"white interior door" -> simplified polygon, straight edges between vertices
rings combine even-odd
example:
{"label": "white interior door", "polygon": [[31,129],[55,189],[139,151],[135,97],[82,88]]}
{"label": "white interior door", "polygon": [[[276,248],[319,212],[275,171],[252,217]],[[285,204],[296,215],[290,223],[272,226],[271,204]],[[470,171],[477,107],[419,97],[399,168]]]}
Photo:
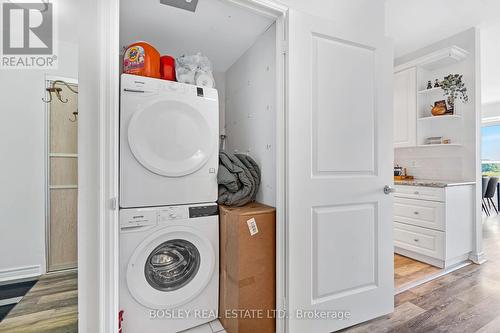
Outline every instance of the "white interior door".
{"label": "white interior door", "polygon": [[[287,271],[288,278],[287,293],[289,316],[286,327],[289,333],[323,333],[330,332],[389,313],[393,310],[393,251],[392,228],[392,197],[383,193],[384,186],[392,184],[393,143],[392,138],[392,45],[383,35],[378,38],[368,37],[358,28],[363,23],[354,21],[348,27],[291,10],[289,18],[289,95],[287,167],[288,179],[287,226],[288,230]],[[350,317],[342,320],[333,318],[340,315],[337,310]]]}

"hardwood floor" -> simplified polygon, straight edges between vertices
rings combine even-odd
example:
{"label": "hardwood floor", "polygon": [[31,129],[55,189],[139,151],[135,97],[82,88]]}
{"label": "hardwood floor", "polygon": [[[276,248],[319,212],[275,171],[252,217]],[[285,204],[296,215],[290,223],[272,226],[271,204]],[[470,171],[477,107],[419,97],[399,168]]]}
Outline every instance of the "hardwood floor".
{"label": "hardwood floor", "polygon": [[35,285],[14,308],[0,324],[0,333],[75,333],[78,331],[77,322],[78,318],[77,301],[77,276],[76,272],[66,272],[62,273],[49,274],[41,277]]}
{"label": "hardwood floor", "polygon": [[394,254],[394,275],[395,291],[406,286],[442,271],[442,269],[438,268],[422,262],[417,261],[413,259],[396,254]]}
{"label": "hardwood floor", "polygon": [[399,333],[429,333],[433,332],[466,333],[500,333],[500,216],[483,219],[484,248],[488,261],[482,265],[470,265],[439,278],[404,292],[395,296],[395,311],[391,314],[345,330],[342,332],[357,333],[369,332],[374,333],[384,332]]}

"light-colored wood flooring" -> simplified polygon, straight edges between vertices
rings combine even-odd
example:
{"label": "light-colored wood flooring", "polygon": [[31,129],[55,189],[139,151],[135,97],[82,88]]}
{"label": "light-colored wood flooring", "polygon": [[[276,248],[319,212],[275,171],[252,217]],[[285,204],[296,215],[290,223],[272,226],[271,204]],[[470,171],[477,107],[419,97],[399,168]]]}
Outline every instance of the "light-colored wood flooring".
{"label": "light-colored wood flooring", "polygon": [[432,333],[436,332],[459,333],[500,333],[500,216],[483,219],[484,250],[488,261],[482,265],[470,265],[397,295],[395,299],[395,311],[391,314],[353,327],[343,331],[351,333],[377,333],[381,332],[398,333]]}
{"label": "light-colored wood flooring", "polygon": [[44,275],[35,285],[9,313],[6,317],[0,324],[0,333],[75,333],[78,331],[77,322],[78,318],[77,301],[77,273],[73,272],[56,273]]}
{"label": "light-colored wood flooring", "polygon": [[395,289],[397,290],[418,281],[436,274],[443,270],[441,269],[422,262],[417,261],[413,259],[396,254],[394,254],[394,279]]}

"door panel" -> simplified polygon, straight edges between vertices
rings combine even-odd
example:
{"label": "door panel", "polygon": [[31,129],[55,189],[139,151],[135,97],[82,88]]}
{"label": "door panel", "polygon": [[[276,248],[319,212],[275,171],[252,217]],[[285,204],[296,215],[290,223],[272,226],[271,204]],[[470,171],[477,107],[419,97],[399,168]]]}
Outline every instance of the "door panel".
{"label": "door panel", "polygon": [[64,269],[75,268],[77,265],[77,226],[76,222],[77,218],[77,189],[52,189],[50,197],[51,204],[50,207],[50,231],[49,254],[48,266],[50,271],[55,271]]}
{"label": "door panel", "polygon": [[[48,198],[49,220],[47,224],[48,240],[48,252],[47,265],[48,271],[53,271],[76,268],[77,264],[77,209],[78,179],[77,122],[72,113],[77,111],[78,105],[77,95],[61,84],[56,86],[62,89],[61,94],[63,100],[67,100],[66,104],[55,97],[49,104],[49,143]],[[77,89],[77,85],[71,85],[73,89]]]}
{"label": "door panel", "polygon": [[394,114],[394,147],[411,147],[416,145],[416,107],[417,103],[416,90],[416,69],[415,67],[394,74],[394,92],[393,96]]}
{"label": "door panel", "polygon": [[[375,288],[377,276],[375,263],[376,257],[375,239],[376,231],[376,208],[374,204],[360,204],[356,205],[347,205],[313,208],[313,231],[312,235],[313,253],[313,277],[312,281],[313,303],[321,303],[333,299],[340,298],[358,292],[362,289]],[[351,244],[358,244],[361,249],[355,253],[346,251],[336,253],[339,248],[349,248]],[[339,267],[350,267],[355,270],[357,274],[339,274]],[[331,256],[332,252],[337,254]]]}
{"label": "door panel", "polygon": [[[393,274],[392,197],[383,193],[384,184],[392,184],[393,143],[392,138],[392,45],[384,38],[377,39],[369,38],[358,28],[359,22],[353,22],[349,27],[291,10],[289,17],[289,92],[287,124],[287,161],[288,195],[287,200],[288,258],[287,262],[288,288],[287,295],[289,314],[287,328],[290,333],[308,332],[323,333],[330,332],[389,313],[393,310]],[[332,317],[342,315],[337,311],[347,311],[349,317],[341,320]],[[307,317],[318,313],[328,318]]]}
{"label": "door panel", "polygon": [[[349,174],[353,173],[374,174],[374,107],[373,103],[374,95],[374,50],[362,45],[355,45],[347,41],[326,36],[313,34],[312,38],[313,48],[312,62],[313,83],[313,133],[314,137],[313,148],[315,167],[314,174]],[[352,149],[346,142],[356,142],[356,149]],[[347,63],[345,59],[353,59]],[[344,157],[339,160],[338,156]]]}

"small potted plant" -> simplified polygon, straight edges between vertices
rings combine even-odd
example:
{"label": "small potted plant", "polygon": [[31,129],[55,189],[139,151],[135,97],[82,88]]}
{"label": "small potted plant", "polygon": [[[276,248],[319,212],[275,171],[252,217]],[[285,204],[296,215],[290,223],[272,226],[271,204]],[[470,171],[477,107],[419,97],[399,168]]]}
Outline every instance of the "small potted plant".
{"label": "small potted plant", "polygon": [[456,99],[458,98],[467,104],[468,100],[467,89],[462,79],[464,75],[458,74],[450,74],[445,76],[443,82],[442,80],[441,86],[444,91],[444,95],[447,96],[447,100],[449,107],[449,112],[453,114],[454,112],[454,107]]}

